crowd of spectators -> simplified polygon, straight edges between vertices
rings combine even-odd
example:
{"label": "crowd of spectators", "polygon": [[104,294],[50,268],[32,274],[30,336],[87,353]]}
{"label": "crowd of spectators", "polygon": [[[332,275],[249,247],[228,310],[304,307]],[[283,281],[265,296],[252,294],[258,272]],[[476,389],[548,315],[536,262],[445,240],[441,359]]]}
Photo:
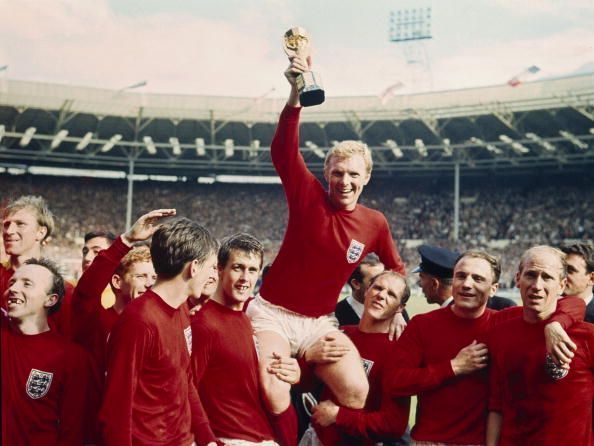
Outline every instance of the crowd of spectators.
{"label": "crowd of spectators", "polygon": [[[510,286],[520,253],[529,246],[540,243],[558,245],[569,239],[590,240],[594,239],[594,189],[565,183],[534,187],[524,183],[503,188],[479,187],[461,191],[458,241],[454,240],[454,192],[442,187],[418,189],[375,180],[362,195],[361,203],[384,212],[391,226],[392,232],[403,258],[411,269],[419,262],[416,247],[420,241],[462,251],[469,248],[485,248],[503,258],[502,286]],[[152,209],[174,207],[183,215],[198,220],[220,238],[238,231],[249,232],[262,240],[266,248],[266,261],[272,261],[282,239],[287,219],[286,203],[280,185],[211,184],[152,182],[135,182],[132,219]],[[55,215],[58,227],[46,250],[50,257],[73,260],[65,263],[71,276],[77,276],[83,235],[90,230],[108,230],[120,234],[125,228],[127,181],[110,180],[1,174],[0,179],[1,205],[22,194],[44,195]]]}

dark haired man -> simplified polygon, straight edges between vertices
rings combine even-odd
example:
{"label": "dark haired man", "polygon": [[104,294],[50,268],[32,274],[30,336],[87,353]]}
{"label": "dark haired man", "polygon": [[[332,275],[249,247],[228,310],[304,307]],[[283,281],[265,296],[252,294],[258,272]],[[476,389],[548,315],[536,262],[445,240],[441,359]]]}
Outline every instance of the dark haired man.
{"label": "dark haired man", "polygon": [[567,296],[575,296],[583,299],[586,304],[586,312],[584,320],[590,323],[594,323],[594,301],[593,297],[594,275],[594,246],[589,243],[579,243],[560,248],[566,254],[567,272],[567,284],[564,293]]}
{"label": "dark haired man", "polygon": [[87,399],[93,387],[90,383],[90,362],[87,354],[79,347],[49,329],[47,316],[58,310],[65,293],[64,282],[55,264],[45,259],[29,259],[16,269],[9,281],[5,296],[7,304],[7,314],[0,315],[2,346],[1,352],[2,382],[2,445],[82,445],[87,426]]}
{"label": "dark haired man", "polygon": [[88,232],[84,237],[84,244],[82,250],[82,271],[84,272],[91,264],[96,256],[103,250],[107,249],[116,240],[116,236],[112,233],[107,231],[94,231],[92,232]]}
{"label": "dark haired man", "polygon": [[191,378],[190,356],[192,345],[192,332],[186,303],[188,296],[199,297],[206,282],[216,271],[216,252],[218,244],[208,231],[197,223],[185,218],[180,218],[162,225],[154,232],[150,250],[157,278],[155,285],[141,296],[128,304],[111,331],[108,343],[108,359],[105,396],[100,416],[106,444],[123,445],[141,444],[146,445],[173,445],[188,446],[194,443],[194,434],[198,429],[195,416],[199,413],[200,402]]}
{"label": "dark haired man", "polygon": [[352,291],[351,295],[339,302],[336,307],[335,314],[340,326],[349,325],[358,325],[364,310],[365,293],[369,285],[371,279],[385,269],[378,256],[374,253],[370,253],[359,263],[349,278],[348,283]]}
{"label": "dark haired man", "polygon": [[[275,445],[275,436],[262,400],[257,355],[250,322],[243,310],[245,302],[251,297],[262,267],[263,257],[263,247],[255,237],[244,233],[239,233],[226,238],[219,249],[218,262],[219,283],[216,290],[200,311],[192,317],[193,346],[192,353],[192,366],[194,379],[207,417],[197,437],[197,445],[218,441],[227,444],[252,444]],[[293,383],[298,377],[298,366],[293,358],[278,358],[279,362],[288,365],[278,372],[276,379],[285,379]],[[292,371],[294,377],[287,376]]]}

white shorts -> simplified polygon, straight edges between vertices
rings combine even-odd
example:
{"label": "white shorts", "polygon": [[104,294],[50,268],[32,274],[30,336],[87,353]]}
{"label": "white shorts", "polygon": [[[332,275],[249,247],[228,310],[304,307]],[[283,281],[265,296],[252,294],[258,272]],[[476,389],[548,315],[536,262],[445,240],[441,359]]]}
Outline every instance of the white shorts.
{"label": "white shorts", "polygon": [[271,331],[278,334],[287,341],[290,347],[292,356],[301,357],[309,347],[322,337],[330,333],[338,331],[338,321],[333,313],[315,318],[302,315],[291,311],[277,305],[272,304],[258,295],[249,305],[246,311],[247,316],[250,318],[254,333],[266,331]]}

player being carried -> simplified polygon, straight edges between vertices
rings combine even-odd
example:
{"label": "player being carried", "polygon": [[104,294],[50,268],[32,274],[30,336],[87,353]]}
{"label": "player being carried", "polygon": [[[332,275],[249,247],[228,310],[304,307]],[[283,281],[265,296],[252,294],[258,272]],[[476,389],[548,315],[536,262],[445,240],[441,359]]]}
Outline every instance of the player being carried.
{"label": "player being carried", "polygon": [[364,187],[369,181],[372,168],[371,154],[366,145],[356,141],[343,141],[332,148],[325,159],[324,176],[328,184],[327,191],[307,168],[299,149],[299,117],[301,108],[296,83],[296,75],[308,71],[310,62],[297,57],[291,59],[285,75],[291,86],[291,93],[281,116],[271,147],[272,160],[282,182],[288,202],[289,221],[281,248],[265,279],[259,295],[248,307],[247,313],[251,320],[259,344],[261,380],[270,411],[278,415],[290,410],[290,386],[266,372],[275,352],[282,356],[291,355],[300,357],[319,339],[329,334],[351,347],[349,353],[336,363],[316,365],[315,373],[331,389],[341,406],[363,408],[368,391],[368,384],[357,350],[344,334],[339,332],[337,321],[333,314],[340,291],[361,259],[371,252],[375,252],[387,268],[404,274],[405,270],[392,238],[387,220],[381,213],[356,203]]}

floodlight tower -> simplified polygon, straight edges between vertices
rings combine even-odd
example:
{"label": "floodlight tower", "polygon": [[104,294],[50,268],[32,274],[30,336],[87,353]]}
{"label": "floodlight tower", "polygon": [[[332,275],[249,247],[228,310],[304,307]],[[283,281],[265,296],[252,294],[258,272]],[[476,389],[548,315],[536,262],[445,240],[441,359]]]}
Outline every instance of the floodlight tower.
{"label": "floodlight tower", "polygon": [[390,12],[389,35],[389,41],[399,44],[403,51],[406,61],[410,68],[409,73],[411,78],[409,84],[418,90],[425,89],[432,89],[432,79],[430,61],[424,43],[425,40],[432,39],[431,29],[432,11],[431,6],[423,7],[401,9]]}

